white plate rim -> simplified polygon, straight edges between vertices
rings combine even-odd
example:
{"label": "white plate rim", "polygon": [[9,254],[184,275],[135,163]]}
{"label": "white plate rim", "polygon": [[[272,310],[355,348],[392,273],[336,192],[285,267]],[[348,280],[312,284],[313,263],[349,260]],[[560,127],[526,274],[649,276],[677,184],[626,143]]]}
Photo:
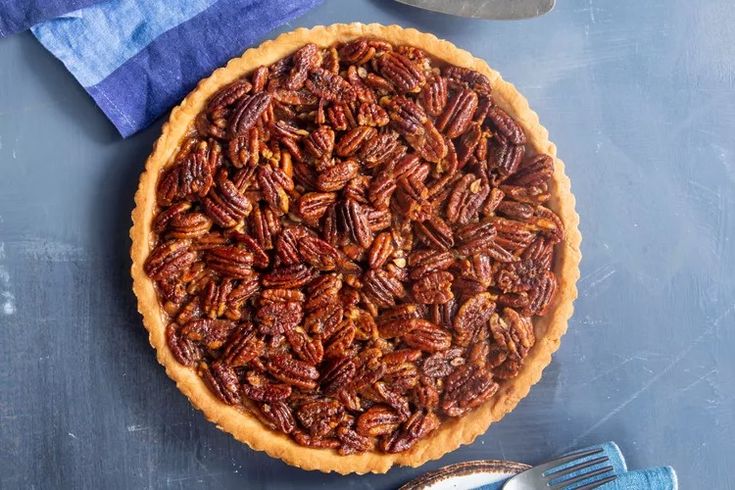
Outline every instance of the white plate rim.
{"label": "white plate rim", "polygon": [[[515,475],[532,467],[523,463],[510,461],[494,460],[475,460],[448,465],[431,472],[424,474],[400,487],[399,490],[427,490],[434,487],[438,484],[447,483],[452,479],[475,474],[493,474],[499,477]],[[491,483],[490,480],[484,483]]]}

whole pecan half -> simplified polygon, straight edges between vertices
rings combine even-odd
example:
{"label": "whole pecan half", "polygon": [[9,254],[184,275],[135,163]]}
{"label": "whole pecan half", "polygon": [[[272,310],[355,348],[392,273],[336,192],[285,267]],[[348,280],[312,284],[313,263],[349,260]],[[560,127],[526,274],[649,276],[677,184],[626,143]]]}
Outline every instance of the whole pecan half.
{"label": "whole pecan half", "polygon": [[402,93],[411,92],[419,92],[426,81],[424,74],[418,66],[412,61],[399,53],[394,51],[390,51],[379,58],[378,66],[383,77],[390,81],[397,90]]}
{"label": "whole pecan half", "polygon": [[487,117],[495,129],[513,145],[524,145],[526,142],[526,136],[521,126],[507,113],[498,107],[493,107],[488,110]]}
{"label": "whole pecan half", "polygon": [[306,81],[306,87],[317,96],[335,102],[351,102],[355,97],[354,91],[349,83],[339,75],[320,68],[316,68],[310,72]]}
{"label": "whole pecan half", "polygon": [[431,77],[423,88],[421,94],[421,101],[424,108],[429,115],[434,116],[439,116],[443,111],[448,101],[447,82],[445,78],[437,75]]}
{"label": "whole pecan half", "polygon": [[306,80],[310,71],[314,69],[321,63],[322,59],[321,53],[318,47],[314,43],[309,43],[304,46],[295,52],[292,57],[292,66],[285,85],[288,89],[295,90],[300,89]]}
{"label": "whole pecan half", "polygon": [[434,412],[430,411],[426,413],[420,412],[415,412],[404,425],[400,431],[395,432],[382,440],[382,449],[389,453],[395,453],[405,451],[413,447],[418,440],[425,437],[438,428],[440,421]]}
{"label": "whole pecan half", "polygon": [[245,133],[256,124],[258,120],[270,106],[272,100],[271,95],[265,92],[260,92],[243,98],[233,111],[229,123],[229,133],[231,138]]}
{"label": "whole pecan half", "polygon": [[240,387],[236,373],[230,366],[215,362],[210,365],[201,362],[199,369],[199,374],[212,392],[222,401],[230,405],[234,405],[240,402]]}
{"label": "whole pecan half", "polygon": [[322,438],[328,435],[338,425],[342,418],[343,412],[343,407],[336,400],[330,399],[316,400],[308,402],[298,408],[296,415],[298,421],[309,433],[313,437]]}
{"label": "whole pecan half", "polygon": [[454,319],[455,341],[458,345],[466,347],[471,341],[475,334],[489,319],[495,309],[495,297],[490,293],[479,293],[469,298],[459,309]]}
{"label": "whole pecan half", "polygon": [[230,180],[223,176],[217,183],[216,189],[212,189],[209,193],[202,201],[203,208],[216,224],[223,228],[232,228],[238,226],[243,219],[250,213],[253,207],[250,199],[243,194]]}
{"label": "whole pecan half", "polygon": [[346,160],[336,164],[320,173],[317,180],[318,189],[326,192],[337,191],[341,189],[353,178],[359,173],[359,166],[355,160]]}
{"label": "whole pecan half", "polygon": [[271,375],[285,383],[292,385],[304,390],[313,390],[317,385],[317,381],[319,377],[319,372],[312,364],[298,360],[286,354],[276,354],[268,360],[267,367],[268,371]]}
{"label": "whole pecan half", "polygon": [[291,410],[285,402],[281,401],[280,402],[266,403],[259,406],[257,412],[261,419],[268,425],[274,429],[284,433],[289,434],[295,429],[295,421]]}
{"label": "whole pecan half", "polygon": [[441,403],[442,410],[450,417],[457,417],[462,415],[485,402],[498,390],[499,386],[492,378],[492,374],[480,368],[466,364],[457,368],[447,377]]}
{"label": "whole pecan half", "polygon": [[445,110],[437,120],[436,126],[439,131],[443,131],[448,138],[455,138],[462,135],[468,128],[473,120],[474,114],[478,106],[479,99],[476,93],[468,89],[464,89],[449,97]]}
{"label": "whole pecan half", "polygon": [[218,246],[207,251],[205,261],[210,269],[226,277],[230,277],[238,279],[245,279],[252,276],[253,254],[242,248],[235,246]]}
{"label": "whole pecan half", "polygon": [[436,271],[425,274],[413,284],[412,289],[414,299],[418,302],[429,305],[446,303],[453,299],[452,285],[454,277],[450,272],[440,271]]}
{"label": "whole pecan half", "polygon": [[429,322],[424,322],[404,335],[403,340],[410,346],[425,352],[432,353],[449,349],[452,342],[452,337],[451,333],[445,330],[440,327]]}
{"label": "whole pecan half", "polygon": [[192,366],[201,358],[202,354],[200,347],[197,343],[184,336],[179,333],[179,326],[175,323],[170,323],[166,329],[166,336],[167,344],[172,353],[179,363],[188,366]]}

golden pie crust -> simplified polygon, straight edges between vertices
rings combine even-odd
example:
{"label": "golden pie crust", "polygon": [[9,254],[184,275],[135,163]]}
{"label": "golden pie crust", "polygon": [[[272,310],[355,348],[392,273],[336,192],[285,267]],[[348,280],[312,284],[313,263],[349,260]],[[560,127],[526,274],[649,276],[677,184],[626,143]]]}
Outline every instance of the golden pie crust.
{"label": "golden pie crust", "polygon": [[[485,62],[433,35],[393,25],[351,23],[297,29],[246,51],[241,57],[233,59],[202,81],[171,113],[141,175],[132,215],[131,246],[133,288],[138,300],[138,307],[158,359],[177,386],[209,420],[247,445],[302,469],[345,474],[384,473],[395,464],[416,467],[438,458],[462,445],[471,443],[493,423],[510,412],[540,378],[567,327],[567,322],[572,314],[579,271],[581,236],[578,229],[579,218],[575,210],[575,201],[562,161],[557,158],[555,145],[549,141],[548,134],[524,97]],[[156,211],[156,185],[160,171],[172,160],[181,142],[190,132],[195,118],[216,91],[262,65],[270,65],[309,42],[325,47],[363,36],[379,38],[394,44],[404,44],[419,47],[433,57],[458,66],[473,69],[489,77],[495,102],[524,128],[530,146],[536,151],[552,156],[555,162],[551,185],[552,198],[547,205],[561,217],[566,229],[566,239],[556,247],[553,269],[559,282],[556,298],[546,316],[533,320],[537,340],[516,377],[505,382],[490,400],[465,416],[444,421],[436,431],[405,452],[394,454],[371,452],[343,456],[331,449],[310,448],[299,445],[285,434],[269,430],[253,414],[221,402],[206,386],[194,369],[179,364],[167,346],[165,336],[167,317],[159,304],[153,281],[144,273],[143,266],[156,238],[150,226]]]}

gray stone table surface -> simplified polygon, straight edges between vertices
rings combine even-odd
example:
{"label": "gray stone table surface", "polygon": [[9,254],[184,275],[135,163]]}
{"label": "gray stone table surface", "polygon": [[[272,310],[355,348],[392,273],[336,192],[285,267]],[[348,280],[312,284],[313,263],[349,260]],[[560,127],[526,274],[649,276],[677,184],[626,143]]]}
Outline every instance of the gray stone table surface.
{"label": "gray stone table surface", "polygon": [[349,21],[396,23],[435,33],[487,60],[525,94],[558,145],[573,184],[584,240],[580,294],[569,330],[542,380],[512,413],[473,443],[419,469],[397,468],[384,475],[342,477],[298,470],[245,447],[206,421],[177,390],[153,357],[130,289],[128,232],[135,184],[162,122],[124,141],[64,68],[27,33],[0,40],[0,488],[393,488],[424,471],[464,460],[495,458],[537,463],[563,450],[606,440],[617,440],[632,467],[675,465],[684,489],[735,489],[735,354],[735,28],[735,16],[731,0],[568,0],[544,18],[509,23],[462,19],[420,11],[388,1],[329,1],[281,29]]}

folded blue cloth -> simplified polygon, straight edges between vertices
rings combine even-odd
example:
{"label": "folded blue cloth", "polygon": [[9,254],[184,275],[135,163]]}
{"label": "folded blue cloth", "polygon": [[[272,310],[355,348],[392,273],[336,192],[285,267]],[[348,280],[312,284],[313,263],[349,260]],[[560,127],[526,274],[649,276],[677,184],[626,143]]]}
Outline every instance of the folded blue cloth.
{"label": "folded blue cloth", "polygon": [[649,489],[656,490],[678,490],[678,482],[676,474],[672,467],[667,466],[643,470],[631,471],[619,475],[616,481],[599,487],[600,490],[645,490]]}
{"label": "folded blue cloth", "polygon": [[25,30],[40,22],[54,18],[66,13],[100,2],[100,0],[3,0],[0,10],[0,38]]}
{"label": "folded blue cloth", "polygon": [[[598,445],[582,449],[578,451],[589,449],[602,449],[605,455],[609,458],[609,462],[589,467],[583,471],[589,472],[601,467],[609,465],[613,467],[613,472],[618,478],[598,488],[602,490],[678,490],[677,477],[672,467],[661,467],[635,471],[628,471],[623,455],[618,446],[613,441]],[[483,485],[474,490],[501,490],[506,480]],[[609,475],[609,473],[603,476],[581,481],[568,487],[569,490],[582,486]],[[559,469],[581,462],[598,458],[602,455],[598,453],[565,465],[559,466]]]}
{"label": "folded blue cloth", "polygon": [[[84,87],[124,137],[131,135],[145,127],[179,101],[204,77],[231,58],[240,54],[274,28],[303,13],[323,0],[109,0],[72,11],[34,26],[32,32],[46,48],[59,58]],[[27,0],[10,0],[10,4],[22,4]],[[82,0],[66,0],[67,5]]]}

